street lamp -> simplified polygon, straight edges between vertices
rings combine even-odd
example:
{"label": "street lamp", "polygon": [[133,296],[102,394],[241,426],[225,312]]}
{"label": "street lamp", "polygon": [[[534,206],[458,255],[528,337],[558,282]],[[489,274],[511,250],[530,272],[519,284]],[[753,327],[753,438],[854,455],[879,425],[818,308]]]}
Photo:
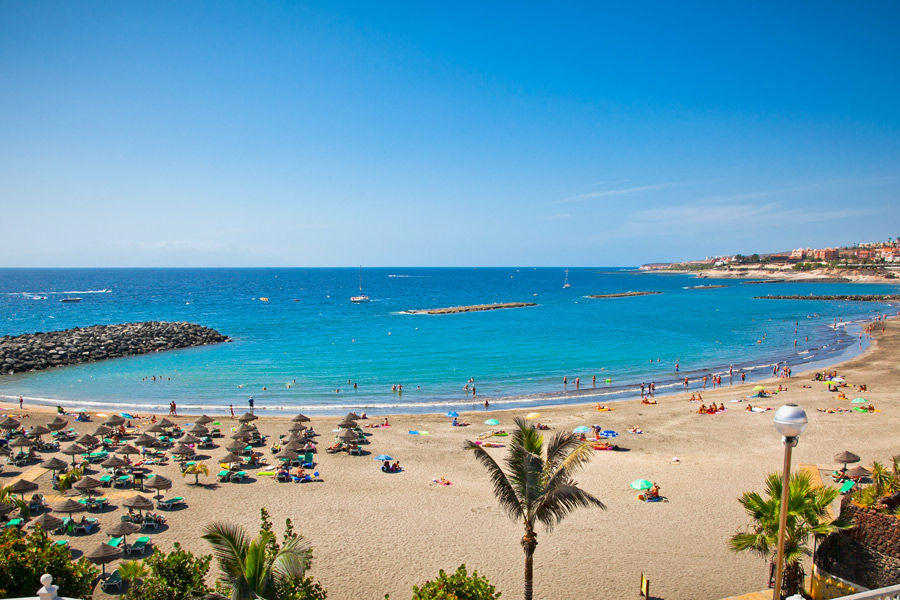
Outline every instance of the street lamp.
{"label": "street lamp", "polygon": [[788,505],[790,468],[792,448],[797,445],[799,436],[805,431],[808,422],[806,413],[795,404],[786,404],[776,411],[774,417],[774,424],[778,433],[782,435],[782,442],[784,446],[784,464],[779,525],[775,582],[773,600],[781,600],[783,571],[784,544]]}

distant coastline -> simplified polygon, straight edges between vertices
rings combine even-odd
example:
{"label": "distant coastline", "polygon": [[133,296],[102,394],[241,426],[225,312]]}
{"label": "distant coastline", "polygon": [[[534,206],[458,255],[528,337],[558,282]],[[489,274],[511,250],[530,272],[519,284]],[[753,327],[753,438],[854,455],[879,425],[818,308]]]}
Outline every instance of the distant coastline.
{"label": "distant coastline", "polygon": [[518,302],[514,303],[503,303],[475,305],[428,309],[417,309],[402,311],[402,314],[422,314],[437,315],[484,311],[525,307],[537,306],[537,304],[532,302]]}

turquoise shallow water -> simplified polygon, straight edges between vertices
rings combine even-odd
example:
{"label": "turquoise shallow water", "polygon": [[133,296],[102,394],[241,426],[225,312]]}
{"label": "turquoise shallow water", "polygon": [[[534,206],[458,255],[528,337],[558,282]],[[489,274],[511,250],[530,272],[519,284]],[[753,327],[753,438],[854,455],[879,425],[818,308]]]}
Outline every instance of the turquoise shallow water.
{"label": "turquoise shallow water", "polygon": [[[655,381],[659,392],[680,387],[679,378],[743,368],[751,379],[770,374],[775,361],[801,368],[835,361],[860,350],[855,322],[898,308],[867,303],[754,300],[752,296],[770,294],[896,293],[899,286],[795,283],[744,285],[732,280],[698,280],[682,275],[643,274],[630,269],[588,268],[570,269],[566,290],[564,269],[523,268],[363,269],[363,287],[373,302],[355,305],[348,299],[358,292],[358,269],[0,269],[0,334],[8,335],[98,324],[150,320],[191,321],[212,327],[233,338],[232,343],[83,365],[0,378],[0,393],[74,406],[122,411],[163,410],[175,399],[181,411],[243,410],[252,394],[258,409],[342,413],[351,408],[383,413],[436,412],[473,407],[462,386],[474,376],[480,401],[487,397],[495,407],[586,401],[581,395],[563,394],[562,377],[568,375],[570,392],[579,376],[583,392],[614,399],[643,381]],[[439,316],[401,314],[410,309],[515,301],[537,301],[537,307]],[[585,295],[658,290],[660,295],[615,299],[585,299]],[[701,290],[684,288],[701,283],[721,283],[730,287]],[[80,303],[59,303],[66,296],[82,297]],[[598,389],[585,392],[596,374]],[[392,384],[403,384],[402,394],[391,391]]]}

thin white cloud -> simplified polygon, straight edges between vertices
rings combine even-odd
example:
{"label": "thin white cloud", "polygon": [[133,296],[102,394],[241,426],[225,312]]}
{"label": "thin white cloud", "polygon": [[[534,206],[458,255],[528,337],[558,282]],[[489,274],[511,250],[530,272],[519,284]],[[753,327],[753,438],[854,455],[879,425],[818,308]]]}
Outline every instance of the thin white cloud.
{"label": "thin white cloud", "polygon": [[590,199],[624,195],[652,191],[666,188],[671,186],[671,183],[659,184],[620,189],[609,190],[582,194],[562,199],[557,202],[561,203],[580,201]]}

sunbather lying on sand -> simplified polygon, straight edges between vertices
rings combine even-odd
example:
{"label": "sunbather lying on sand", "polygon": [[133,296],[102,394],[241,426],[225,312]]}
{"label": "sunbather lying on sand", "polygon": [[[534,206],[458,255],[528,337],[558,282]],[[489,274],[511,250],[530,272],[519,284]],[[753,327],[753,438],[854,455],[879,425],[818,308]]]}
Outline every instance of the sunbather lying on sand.
{"label": "sunbather lying on sand", "polygon": [[834,408],[817,408],[816,410],[820,412],[829,413],[839,413],[850,412],[850,409],[843,407],[836,407]]}
{"label": "sunbather lying on sand", "polygon": [[452,485],[452,484],[453,483],[446,479],[442,476],[441,477],[431,480],[434,482],[443,485],[447,486]]}

